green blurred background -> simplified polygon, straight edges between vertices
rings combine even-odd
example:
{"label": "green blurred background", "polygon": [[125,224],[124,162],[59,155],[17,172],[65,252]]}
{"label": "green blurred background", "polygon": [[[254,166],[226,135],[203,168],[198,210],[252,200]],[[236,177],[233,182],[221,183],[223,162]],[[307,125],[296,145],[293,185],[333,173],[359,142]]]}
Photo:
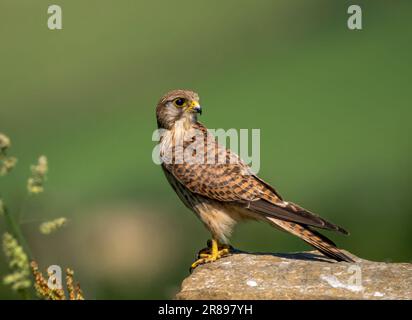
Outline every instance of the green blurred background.
{"label": "green blurred background", "polygon": [[[412,181],[411,36],[411,1],[357,1],[363,8],[363,31],[350,31],[346,25],[349,1],[242,1],[238,0],[216,1],[79,1],[52,1],[63,8],[63,31],[47,30],[47,8],[51,1],[0,0],[0,130],[13,140],[12,152],[20,161],[11,175],[0,179],[0,191],[11,210],[19,219],[42,269],[52,264],[73,267],[88,299],[112,298],[171,298],[177,290],[198,250],[204,246],[209,234],[196,217],[183,206],[167,183],[160,168],[152,163],[152,133],[156,126],[154,108],[160,96],[170,89],[189,88],[199,92],[204,112],[201,121],[211,128],[261,128],[261,176],[276,187],[284,197],[310,209],[350,230],[350,238],[328,233],[342,247],[365,259],[396,262],[412,260],[412,202],[410,185]],[[234,246],[244,250],[267,252],[284,252],[310,249],[302,241],[262,224],[250,223],[237,227],[231,241]],[[50,168],[45,194],[29,198],[25,186],[30,166],[42,153],[48,156]],[[39,235],[39,222],[61,216],[71,220],[66,228],[50,236]],[[0,285],[0,298],[17,298],[8,288]],[[4,258],[0,255],[0,273],[6,272]],[[0,232],[5,229],[1,219]]]}

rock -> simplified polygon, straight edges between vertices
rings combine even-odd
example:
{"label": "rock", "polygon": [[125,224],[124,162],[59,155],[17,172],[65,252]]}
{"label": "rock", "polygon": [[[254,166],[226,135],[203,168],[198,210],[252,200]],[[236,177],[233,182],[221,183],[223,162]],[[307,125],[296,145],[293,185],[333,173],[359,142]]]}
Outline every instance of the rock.
{"label": "rock", "polygon": [[199,266],[182,283],[181,291],[176,295],[176,299],[186,300],[195,299],[334,299],[412,299],[412,263],[388,263],[367,261],[352,256],[357,263],[335,262],[315,252],[307,252],[291,254],[251,254],[242,252],[230,255],[215,262]]}

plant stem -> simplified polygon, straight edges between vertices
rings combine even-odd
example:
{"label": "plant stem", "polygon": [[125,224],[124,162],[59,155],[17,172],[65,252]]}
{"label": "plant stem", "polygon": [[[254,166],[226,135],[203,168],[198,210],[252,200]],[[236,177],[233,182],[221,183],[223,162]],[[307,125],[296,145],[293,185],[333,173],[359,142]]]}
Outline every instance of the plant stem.
{"label": "plant stem", "polygon": [[33,261],[33,257],[30,249],[23,235],[19,226],[15,221],[11,214],[9,212],[6,206],[4,206],[4,215],[10,231],[20,244],[28,255],[29,261]]}
{"label": "plant stem", "polygon": [[[9,230],[26,253],[28,257],[29,261],[33,261],[33,257],[30,248],[27,243],[21,231],[20,227],[15,221],[13,217],[9,212],[6,207],[7,206],[3,206],[3,211],[5,219],[7,225]],[[32,298],[32,295],[29,289],[23,289],[18,291],[25,300],[28,300]]]}

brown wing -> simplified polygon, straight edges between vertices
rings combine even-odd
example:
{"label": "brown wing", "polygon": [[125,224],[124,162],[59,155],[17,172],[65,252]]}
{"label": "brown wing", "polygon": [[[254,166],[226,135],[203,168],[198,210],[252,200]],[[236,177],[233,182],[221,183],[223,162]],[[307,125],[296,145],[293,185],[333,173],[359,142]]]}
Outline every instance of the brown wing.
{"label": "brown wing", "polygon": [[[164,164],[164,168],[170,173],[184,186],[192,192],[214,200],[229,202],[233,202],[250,210],[265,216],[271,216],[279,219],[303,224],[320,228],[338,231],[347,234],[345,230],[294,204],[283,201],[275,189],[252,173],[249,167],[236,155],[227,149],[217,143],[215,143],[212,149],[205,150],[205,158],[207,154],[211,150],[217,155],[225,151],[227,163],[218,163],[214,164],[198,163]],[[199,124],[204,133],[207,134],[205,128]],[[229,159],[236,160],[230,163]]]}
{"label": "brown wing", "polygon": [[248,208],[253,211],[269,215],[280,219],[298,223],[316,227],[324,229],[336,231],[346,235],[350,234],[345,229],[328,221],[309,211],[293,203],[289,202],[279,202],[275,204],[264,199],[251,202],[250,203]]}

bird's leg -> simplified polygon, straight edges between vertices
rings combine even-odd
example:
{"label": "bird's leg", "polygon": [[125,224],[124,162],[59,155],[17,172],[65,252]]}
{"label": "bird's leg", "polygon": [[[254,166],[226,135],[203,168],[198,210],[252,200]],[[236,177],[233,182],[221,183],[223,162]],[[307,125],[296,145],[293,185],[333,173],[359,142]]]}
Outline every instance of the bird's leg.
{"label": "bird's leg", "polygon": [[219,244],[219,243],[216,239],[212,239],[207,242],[208,247],[203,249],[199,251],[198,256],[198,260],[197,260],[192,264],[190,269],[191,271],[199,265],[215,261],[229,254],[233,248],[230,246],[226,244]]}
{"label": "bird's leg", "polygon": [[217,241],[218,251],[221,256],[223,256],[232,252],[233,251],[233,247],[229,245],[225,244],[220,244],[217,240],[208,240],[207,243],[207,247],[199,251],[198,256],[200,258],[206,257],[211,254],[212,254],[212,251],[213,241]]}

